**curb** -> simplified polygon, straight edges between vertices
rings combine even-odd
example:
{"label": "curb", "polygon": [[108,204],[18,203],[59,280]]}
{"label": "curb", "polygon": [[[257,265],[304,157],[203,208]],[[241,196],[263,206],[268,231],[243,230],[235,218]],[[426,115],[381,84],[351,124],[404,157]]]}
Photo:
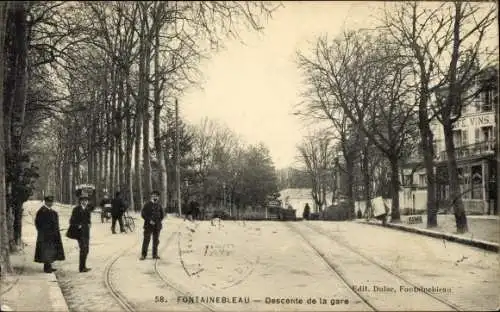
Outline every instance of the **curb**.
{"label": "curb", "polygon": [[48,277],[49,297],[52,304],[53,311],[69,312],[69,308],[65,299],[62,293],[62,289],[60,288],[59,283],[55,274],[56,273],[52,273],[47,275]]}
{"label": "curb", "polygon": [[436,238],[443,239],[454,242],[479,248],[488,251],[499,252],[499,244],[482,240],[466,238],[457,235],[445,233],[424,229],[420,229],[392,223],[386,223],[386,225],[370,222],[359,222],[361,223],[379,226],[409,232]]}

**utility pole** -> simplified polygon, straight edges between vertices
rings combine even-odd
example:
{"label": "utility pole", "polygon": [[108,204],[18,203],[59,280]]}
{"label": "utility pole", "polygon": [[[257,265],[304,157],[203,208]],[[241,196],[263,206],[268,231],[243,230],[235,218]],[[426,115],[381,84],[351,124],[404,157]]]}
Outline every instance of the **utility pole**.
{"label": "utility pole", "polygon": [[179,149],[179,114],[178,101],[179,100],[175,99],[175,129],[176,155],[175,160],[176,158],[176,183],[177,199],[177,203],[179,216],[183,215],[182,214],[181,207],[181,202],[180,181],[180,159],[179,154],[180,156]]}

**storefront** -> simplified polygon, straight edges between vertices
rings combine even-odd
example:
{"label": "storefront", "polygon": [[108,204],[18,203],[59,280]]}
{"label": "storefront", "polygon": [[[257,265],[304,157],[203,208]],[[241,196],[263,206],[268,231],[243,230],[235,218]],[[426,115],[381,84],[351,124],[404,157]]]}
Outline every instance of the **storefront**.
{"label": "storefront", "polygon": [[[467,214],[498,214],[496,202],[497,198],[496,189],[496,163],[494,157],[490,156],[466,160],[457,160],[460,191],[465,209]],[[440,210],[444,210],[452,213],[452,210],[450,192],[448,178],[448,169],[445,161],[436,165],[437,194]]]}

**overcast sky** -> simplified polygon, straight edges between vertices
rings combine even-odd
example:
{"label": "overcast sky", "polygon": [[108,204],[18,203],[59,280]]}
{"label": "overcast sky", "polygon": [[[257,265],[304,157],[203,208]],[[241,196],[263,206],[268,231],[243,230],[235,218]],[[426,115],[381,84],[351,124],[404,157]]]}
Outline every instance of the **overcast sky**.
{"label": "overcast sky", "polygon": [[284,2],[285,7],[278,10],[267,25],[263,33],[244,32],[240,34],[245,46],[238,41],[226,42],[226,49],[216,54],[208,61],[200,65],[206,81],[203,85],[204,90],[194,89],[179,100],[181,115],[191,123],[198,123],[203,116],[221,121],[250,144],[262,142],[269,148],[276,168],[281,168],[294,165],[297,152],[296,146],[307,133],[305,128],[306,124],[293,115],[294,106],[300,101],[301,78],[295,60],[297,50],[306,51],[317,36],[327,33],[333,38],[345,28],[369,27],[374,21],[373,13],[383,6],[383,2],[316,2]]}

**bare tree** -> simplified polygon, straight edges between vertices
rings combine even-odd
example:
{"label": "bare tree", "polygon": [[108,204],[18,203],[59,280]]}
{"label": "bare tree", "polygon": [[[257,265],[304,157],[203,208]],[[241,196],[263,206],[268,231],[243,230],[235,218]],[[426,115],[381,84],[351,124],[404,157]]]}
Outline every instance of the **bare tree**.
{"label": "bare tree", "polygon": [[444,87],[448,90],[445,100],[438,103],[438,111],[447,135],[445,136],[448,159],[448,167],[450,190],[457,226],[457,231],[462,233],[467,231],[467,223],[464,208],[459,189],[455,153],[450,130],[454,122],[460,117],[462,101],[461,96],[463,90],[467,89],[471,79],[478,73],[477,60],[483,48],[482,42],[488,29],[495,20],[495,6],[482,7],[478,4],[457,2],[440,4],[434,8],[424,8],[416,2],[410,2],[402,5],[396,9],[386,10],[384,24],[394,40],[408,52],[409,56],[415,60],[415,71],[418,89],[419,126],[427,178],[428,214],[427,227],[433,227],[437,226],[437,217],[435,189],[435,178],[433,164],[434,153],[433,144],[433,137],[429,124],[436,110],[431,108],[431,102],[432,94]]}
{"label": "bare tree", "polygon": [[[412,133],[411,123],[414,110],[408,102],[410,89],[408,85],[409,68],[405,59],[399,57],[398,51],[390,41],[382,35],[373,37],[361,31],[359,32],[347,32],[330,44],[327,38],[319,38],[316,45],[313,58],[309,58],[303,55],[299,55],[299,64],[307,79],[306,83],[325,99],[326,105],[320,106],[319,111],[332,119],[336,118],[331,113],[340,108],[355,128],[362,132],[363,136],[369,140],[389,159],[391,166],[392,221],[397,222],[399,218],[399,160],[406,140]],[[310,107],[315,110],[319,107]]]}
{"label": "bare tree", "polygon": [[3,111],[4,92],[3,88],[4,84],[4,47],[7,19],[7,14],[9,7],[9,1],[0,3],[0,61],[0,87],[0,164],[0,273],[3,275],[12,272],[10,260],[9,243],[9,237],[7,219],[6,184],[5,178],[6,174],[5,165],[6,165],[5,158],[7,143],[4,130],[4,115]]}
{"label": "bare tree", "polygon": [[326,204],[326,193],[331,190],[332,184],[330,170],[331,172],[334,162],[335,154],[334,156],[333,141],[331,135],[322,131],[312,135],[308,136],[302,144],[298,148],[302,160],[307,172],[310,176],[312,184],[312,196],[318,209],[320,213]]}

